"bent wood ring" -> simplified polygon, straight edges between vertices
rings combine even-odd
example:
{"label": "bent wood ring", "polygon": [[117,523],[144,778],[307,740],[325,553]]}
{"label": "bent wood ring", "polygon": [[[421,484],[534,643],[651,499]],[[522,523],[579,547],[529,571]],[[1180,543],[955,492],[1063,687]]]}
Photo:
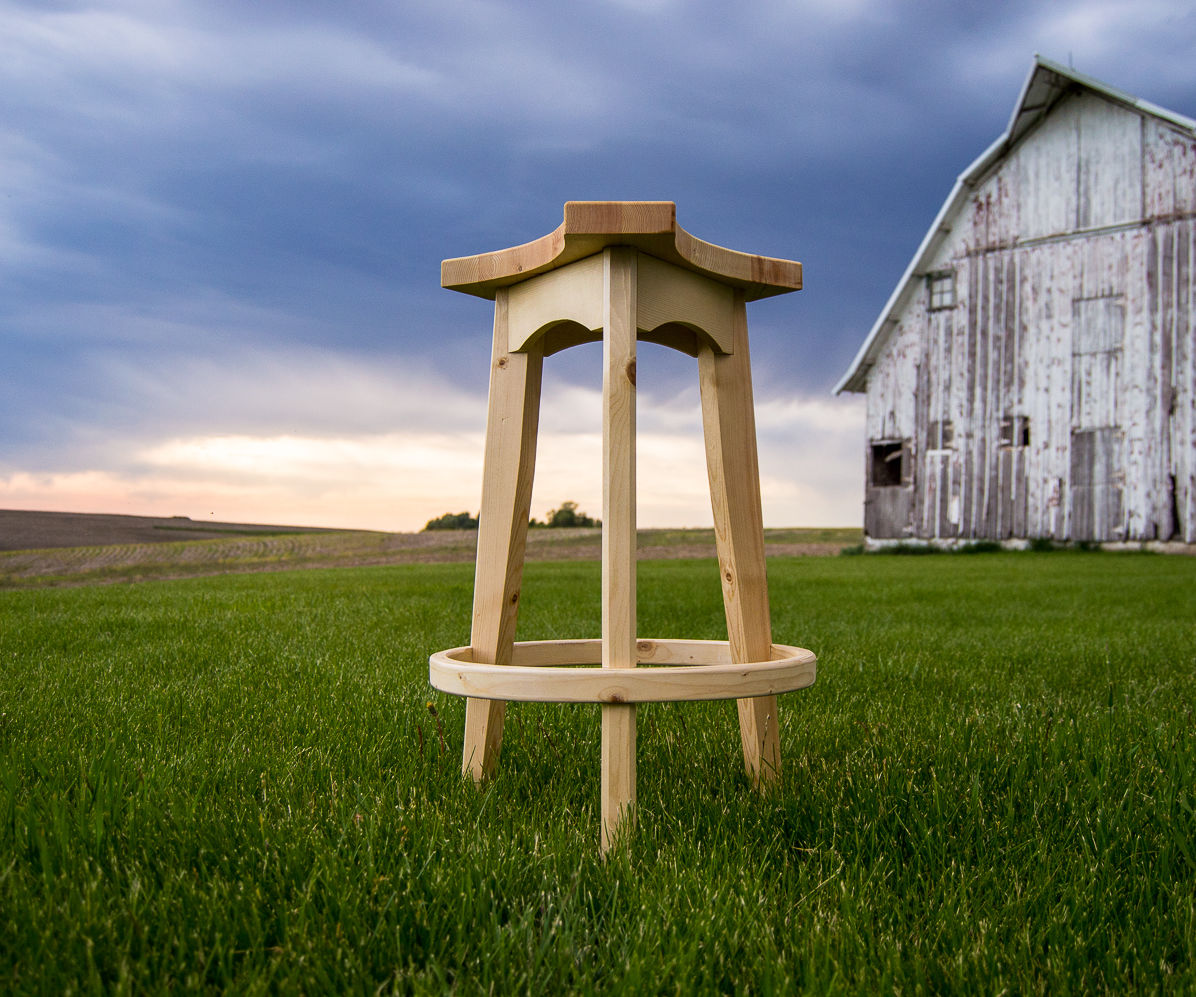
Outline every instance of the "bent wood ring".
{"label": "bent wood ring", "polygon": [[649,667],[623,668],[583,667],[600,665],[602,652],[601,639],[515,642],[509,666],[473,662],[473,648],[466,646],[438,652],[429,657],[429,679],[439,691],[472,698],[519,701],[605,704],[754,698],[798,690],[815,684],[817,658],[810,650],[773,643],[770,661],[732,663],[728,641],[639,639],[636,643],[636,661]]}

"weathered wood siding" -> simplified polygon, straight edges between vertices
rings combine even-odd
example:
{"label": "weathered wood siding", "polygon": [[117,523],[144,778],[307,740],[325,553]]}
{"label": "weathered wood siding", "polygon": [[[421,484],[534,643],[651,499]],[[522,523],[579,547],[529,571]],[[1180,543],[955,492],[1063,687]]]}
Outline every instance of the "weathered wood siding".
{"label": "weathered wood siding", "polygon": [[1196,539],[1196,139],[1166,123],[1086,92],[1066,99],[979,182],[927,272],[954,272],[956,305],[931,311],[929,293],[914,297],[903,312],[868,380],[868,440],[908,442],[908,467],[903,484],[867,488],[865,527],[870,536],[935,538]]}

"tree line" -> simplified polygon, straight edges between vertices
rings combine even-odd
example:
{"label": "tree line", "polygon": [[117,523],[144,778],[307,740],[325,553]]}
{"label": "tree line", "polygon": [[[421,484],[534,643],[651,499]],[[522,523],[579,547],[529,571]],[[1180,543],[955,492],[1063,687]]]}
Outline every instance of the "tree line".
{"label": "tree line", "polygon": [[[533,518],[529,520],[529,528],[601,527],[601,521],[593,518],[578,510],[578,504],[573,501],[565,501],[559,507],[548,512],[542,522]],[[474,529],[478,528],[479,518],[466,512],[446,513],[437,518],[428,521],[422,531]]]}

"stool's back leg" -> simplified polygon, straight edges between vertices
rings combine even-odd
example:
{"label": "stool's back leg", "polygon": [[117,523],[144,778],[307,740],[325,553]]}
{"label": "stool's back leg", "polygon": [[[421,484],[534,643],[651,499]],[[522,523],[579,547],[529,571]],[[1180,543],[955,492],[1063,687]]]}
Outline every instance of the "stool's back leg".
{"label": "stool's back leg", "polygon": [[[603,668],[634,668],[636,664],[636,510],[635,453],[637,298],[637,253],[633,248],[615,247],[604,250],[603,427],[602,660]],[[601,787],[601,848],[606,851],[633,825],[636,796],[636,708],[635,704],[602,706]]]}
{"label": "stool's back leg", "polygon": [[[475,582],[471,642],[474,662],[509,665],[515,636],[534,472],[543,359],[542,353],[508,353],[507,290],[499,289],[495,302],[494,340],[491,370]],[[494,772],[501,748],[506,703],[472,698],[467,701],[462,771],[478,782]]]}
{"label": "stool's back leg", "polygon": [[[736,295],[732,354],[717,354],[707,343],[699,353],[699,370],[709,479],[721,578],[732,660],[736,662],[766,661],[771,659],[772,639],[765,562],[757,450],[745,306],[742,293]],[[779,776],[780,756],[776,696],[737,700],[745,764],[750,779],[760,787]]]}

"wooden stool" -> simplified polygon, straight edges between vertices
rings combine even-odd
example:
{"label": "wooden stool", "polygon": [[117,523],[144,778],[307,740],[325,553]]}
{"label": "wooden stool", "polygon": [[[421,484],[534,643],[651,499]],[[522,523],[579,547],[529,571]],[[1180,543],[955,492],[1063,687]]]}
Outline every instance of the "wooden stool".
{"label": "wooden stool", "polygon": [[[817,660],[809,650],[772,644],[766,576],[745,302],[801,288],[801,263],[739,253],[698,240],[676,224],[673,202],[567,202],[562,226],[538,240],[497,252],[443,261],[442,286],[495,300],[494,337],[470,646],[440,652],[430,657],[430,682],[436,689],[467,697],[463,769],[478,782],[493,773],[500,753],[506,700],[602,703],[601,845],[605,852],[636,805],[636,706],[638,702],[737,698],[745,767],[754,784],[762,787],[780,774],[776,694],[813,685]],[[635,386],[637,338],[675,348],[698,359],[709,478],[729,641],[639,640],[636,629]],[[603,341],[602,639],[515,643],[515,635],[534,469],[543,358],[568,346]]]}

